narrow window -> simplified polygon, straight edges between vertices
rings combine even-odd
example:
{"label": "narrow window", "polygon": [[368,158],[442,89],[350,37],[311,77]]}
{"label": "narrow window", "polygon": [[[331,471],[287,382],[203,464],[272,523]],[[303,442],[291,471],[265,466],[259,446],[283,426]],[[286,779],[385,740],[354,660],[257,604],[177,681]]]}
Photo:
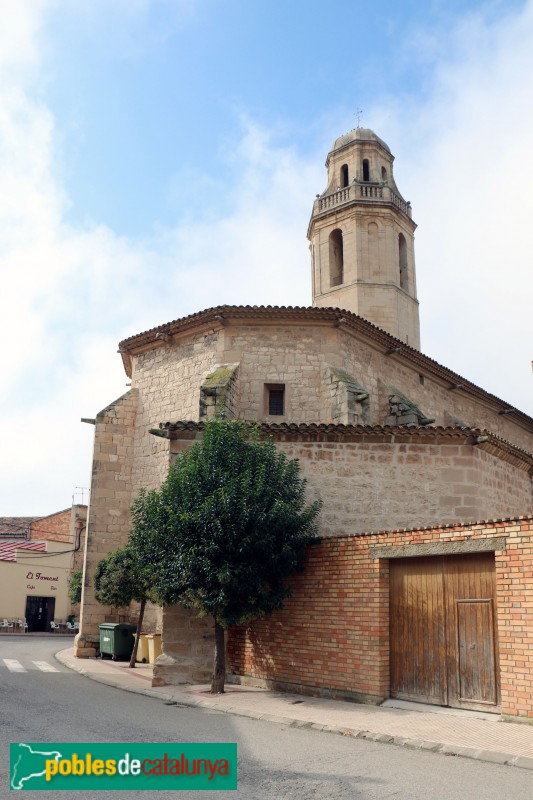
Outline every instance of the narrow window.
{"label": "narrow window", "polygon": [[330,282],[331,287],[339,285],[343,283],[343,235],[341,229],[334,229],[329,236],[329,260]]}
{"label": "narrow window", "polygon": [[408,290],[407,254],[407,244],[404,235],[400,233],[399,236],[399,267],[400,287],[406,291]]}
{"label": "narrow window", "polygon": [[348,165],[345,164],[341,166],[341,180],[340,184],[343,188],[348,186],[349,184],[349,178]]}
{"label": "narrow window", "polygon": [[284,385],[277,385],[275,386],[267,386],[268,398],[268,416],[284,416]]}
{"label": "narrow window", "polygon": [[367,183],[370,179],[369,174],[369,163],[368,159],[364,159],[363,162],[363,181]]}
{"label": "narrow window", "polygon": [[386,181],[387,179],[387,171],[385,167],[383,166],[382,165],[381,172],[381,176],[383,181]]}

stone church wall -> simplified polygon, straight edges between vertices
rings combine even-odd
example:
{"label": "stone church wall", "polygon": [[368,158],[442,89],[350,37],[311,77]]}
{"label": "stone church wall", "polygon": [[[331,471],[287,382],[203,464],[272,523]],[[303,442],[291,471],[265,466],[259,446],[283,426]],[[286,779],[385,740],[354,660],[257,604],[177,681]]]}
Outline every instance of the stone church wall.
{"label": "stone church wall", "polygon": [[[286,388],[286,408],[282,419],[298,422],[311,421],[323,421],[329,410],[323,373],[325,355],[334,348],[334,335],[328,327],[294,326],[287,323],[274,326],[241,325],[228,327],[225,331],[225,344],[224,361],[239,361],[240,402],[238,408],[238,417],[250,420],[264,420],[269,419],[265,403],[264,386],[272,384],[284,384]],[[277,416],[271,421],[281,421]]]}
{"label": "stone church wall", "polygon": [[[459,389],[450,389],[450,384],[403,360],[400,354],[385,355],[368,340],[355,337],[332,325],[294,325],[281,322],[276,325],[232,324],[223,330],[219,363],[239,363],[237,416],[246,419],[295,422],[362,422],[373,425],[385,425],[390,414],[390,397],[398,390],[421,409],[423,414],[440,426],[462,426],[485,429],[533,453],[533,433],[520,425],[509,416],[500,414],[486,403]],[[335,417],[335,404],[332,400],[328,371],[333,367],[345,371],[369,394],[364,417],[357,420]],[[269,418],[264,403],[264,386],[271,384],[286,384],[286,412],[282,418]],[[172,417],[162,416],[160,420],[195,419],[199,417],[176,415]],[[200,381],[189,389],[196,400],[200,391]]]}
{"label": "stone church wall", "polygon": [[[96,420],[92,494],[88,528],[85,591],[80,651],[93,646],[104,611],[93,602],[92,582],[96,561],[126,541],[130,526],[129,509],[140,488],[157,488],[166,476],[172,452],[179,450],[177,443],[149,433],[165,421],[199,420],[202,401],[206,414],[213,411],[211,391],[222,391],[229,400],[229,416],[273,423],[362,424],[381,428],[352,440],[279,437],[279,447],[300,460],[311,489],[327,499],[322,517],[323,535],[334,536],[371,528],[383,529],[528,513],[531,509],[531,479],[522,463],[497,456],[488,446],[473,444],[474,433],[455,426],[453,434],[438,433],[435,426],[469,425],[489,430],[532,453],[533,435],[527,428],[527,419],[514,419],[491,407],[491,399],[460,388],[451,390],[449,381],[418,365],[415,359],[425,359],[387,348],[387,336],[333,311],[319,309],[279,311],[244,309],[238,319],[222,308],[223,314],[172,335],[161,332],[123,350],[131,361],[132,391],[100,413]],[[285,386],[285,414],[268,417],[267,392],[269,385]],[[418,437],[398,438],[401,424],[414,424]]]}
{"label": "stone church wall", "polygon": [[[527,425],[491,406],[490,401],[474,395],[410,361],[400,352],[384,353],[371,338],[356,337],[343,326],[319,322],[300,324],[280,318],[274,324],[254,321],[229,320],[222,329],[183,334],[152,349],[133,355],[132,384],[139,390],[139,406],[136,421],[133,487],[158,486],[167,469],[166,457],[148,431],[164,421],[198,420],[204,381],[221,367],[232,369],[230,415],[245,419],[281,422],[391,424],[391,398],[399,393],[421,411],[414,424],[434,420],[435,425],[486,429],[528,451],[533,452],[533,433]],[[339,416],[339,408],[349,407],[346,398],[332,398],[331,369],[342,371],[369,396],[354,418]],[[277,384],[285,385],[285,414],[281,417],[268,417],[265,387]]]}
{"label": "stone church wall", "polygon": [[203,333],[189,336],[172,345],[162,343],[161,347],[150,350],[135,357],[132,382],[140,394],[135,422],[132,473],[132,492],[134,497],[140,488],[157,488],[165,477],[169,466],[168,453],[168,443],[151,435],[148,430],[155,428],[163,421],[179,419],[199,420],[200,388],[203,380],[219,361],[219,334]]}
{"label": "stone church wall", "polygon": [[324,505],[320,520],[321,536],[333,536],[369,529],[380,530],[486,518],[493,516],[512,516],[518,508],[528,513],[533,510],[531,478],[528,473],[474,445],[437,438],[432,442],[394,442],[392,436],[384,434],[380,442],[378,436],[367,436],[367,441],[337,442],[278,442],[278,447],[290,458],[299,458],[302,474],[309,480],[309,498],[323,497]]}
{"label": "stone church wall", "polygon": [[99,623],[115,610],[104,607],[97,603],[94,597],[93,581],[96,564],[108,553],[125,544],[130,525],[131,485],[134,446],[134,427],[138,398],[137,390],[133,389],[96,415],[91,494],[85,542],[84,571],[80,621],[80,632],[76,639],[76,655],[84,657],[95,655],[99,637]]}
{"label": "stone church wall", "polygon": [[[520,452],[501,447],[496,439],[474,444],[475,436],[469,431],[442,429],[385,428],[370,430],[332,426],[321,429],[304,425],[297,429],[264,425],[264,434],[273,436],[277,448],[289,458],[299,459],[302,476],[308,480],[307,494],[309,502],[321,497],[323,505],[319,520],[320,536],[340,536],[367,530],[385,530],[509,516],[515,516],[517,507],[527,513],[533,512],[532,457],[521,457]],[[171,456],[187,448],[201,436],[200,428],[177,432],[170,443]]]}
{"label": "stone church wall", "polygon": [[450,389],[449,385],[413,365],[402,360],[399,355],[392,354],[388,356],[378,351],[368,343],[343,334],[339,342],[338,365],[342,365],[370,394],[370,401],[372,424],[384,424],[388,415],[390,388],[396,388],[406,395],[424,411],[429,418],[434,418],[436,425],[448,426],[461,423],[468,427],[485,429],[533,453],[533,434],[515,423],[512,419],[493,410],[486,404],[463,391]]}

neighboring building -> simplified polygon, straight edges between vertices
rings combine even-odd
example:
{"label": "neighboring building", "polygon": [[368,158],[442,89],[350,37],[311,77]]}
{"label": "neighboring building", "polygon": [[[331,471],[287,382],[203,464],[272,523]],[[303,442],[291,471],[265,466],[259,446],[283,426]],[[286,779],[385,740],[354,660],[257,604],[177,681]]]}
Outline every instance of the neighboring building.
{"label": "neighboring building", "polygon": [[25,539],[29,538],[29,534],[31,523],[41,518],[37,517],[2,517],[0,520],[0,542],[4,539]]}
{"label": "neighboring building", "polygon": [[[122,341],[119,348],[133,388],[96,416],[93,474],[87,536],[81,634],[77,639],[78,656],[93,655],[98,645],[98,624],[108,612],[95,602],[92,587],[95,564],[109,551],[125,543],[129,528],[129,509],[140,488],[159,487],[174,456],[201,435],[201,422],[223,408],[228,417],[262,421],[265,435],[272,434],[279,448],[300,461],[312,497],[320,495],[324,502],[320,523],[323,538],[361,536],[366,531],[418,528],[532,513],[533,419],[420,353],[420,344],[411,210],[394,183],[390,149],[370,130],[358,129],[336,140],[327,161],[328,188],[314,203],[309,232],[313,270],[313,308],[220,306],[165,324]],[[163,610],[163,655],[156,666],[155,681],[205,680],[211,668],[210,623],[178,608]],[[388,621],[380,609],[381,663],[379,690],[363,691],[364,675],[351,672],[352,689],[317,682],[320,676],[300,673],[294,685],[308,691],[334,690],[372,699],[382,696],[389,668],[384,642],[388,640]],[[264,665],[276,662],[266,639],[255,640],[265,659],[260,668],[250,655],[251,640],[236,632],[230,650],[236,675],[267,681]],[[323,636],[335,637],[335,616],[331,616]],[[350,581],[364,581],[367,566],[350,574]],[[384,555],[378,574],[388,576],[388,557]],[[388,577],[379,588],[388,604]],[[336,554],[334,543],[322,552]],[[493,549],[490,570],[496,569]],[[339,572],[332,560],[332,575]]]}
{"label": "neighboring building", "polygon": [[0,620],[25,621],[29,631],[50,631],[50,622],[60,620],[66,620],[68,616],[79,612],[79,607],[72,606],[68,597],[68,583],[71,573],[82,568],[87,506],[75,505],[71,508],[45,517],[28,517],[0,518]]}

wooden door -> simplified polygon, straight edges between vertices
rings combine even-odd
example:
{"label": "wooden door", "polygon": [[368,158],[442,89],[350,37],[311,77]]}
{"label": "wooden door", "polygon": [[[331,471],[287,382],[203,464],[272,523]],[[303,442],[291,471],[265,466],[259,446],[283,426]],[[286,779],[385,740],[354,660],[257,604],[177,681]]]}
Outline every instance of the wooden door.
{"label": "wooden door", "polygon": [[462,708],[496,708],[499,701],[499,676],[496,638],[494,553],[481,553],[461,556],[390,559],[391,697]]}

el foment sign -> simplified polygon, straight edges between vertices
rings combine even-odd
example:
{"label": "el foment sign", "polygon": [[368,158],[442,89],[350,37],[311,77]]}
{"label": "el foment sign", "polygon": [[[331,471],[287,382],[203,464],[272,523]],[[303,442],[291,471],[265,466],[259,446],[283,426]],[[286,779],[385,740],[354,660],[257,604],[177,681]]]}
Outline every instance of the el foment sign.
{"label": "el foment sign", "polygon": [[[30,591],[36,590],[37,586],[35,582],[40,581],[44,581],[51,591],[55,592],[58,588],[53,584],[59,583],[59,576],[48,575],[41,572],[28,571],[26,575],[26,580],[29,581],[26,585],[26,589]],[[43,583],[39,585],[43,588]]]}
{"label": "el foment sign", "polygon": [[59,576],[53,576],[45,575],[40,572],[35,572],[29,571],[26,576],[26,579],[31,580],[38,580],[55,582],[59,582]]}

